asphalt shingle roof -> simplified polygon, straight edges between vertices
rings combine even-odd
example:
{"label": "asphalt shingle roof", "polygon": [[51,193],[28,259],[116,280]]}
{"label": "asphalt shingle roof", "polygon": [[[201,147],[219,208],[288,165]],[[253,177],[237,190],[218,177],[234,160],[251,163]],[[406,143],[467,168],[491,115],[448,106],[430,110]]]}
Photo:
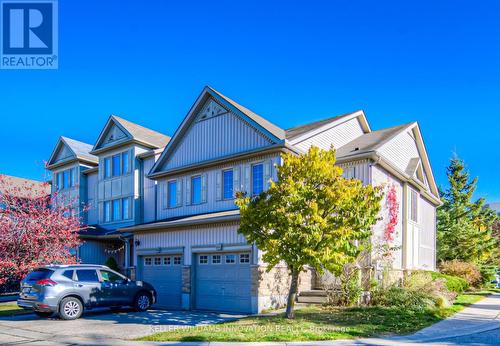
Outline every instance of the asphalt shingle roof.
{"label": "asphalt shingle roof", "polygon": [[114,115],[113,114],[112,118],[125,128],[132,136],[135,139],[140,141],[151,145],[157,148],[163,148],[167,145],[170,140],[170,137],[158,132],[129,121]]}
{"label": "asphalt shingle roof", "polygon": [[75,154],[78,157],[83,158],[89,161],[93,162],[98,163],[98,157],[91,154],[90,155],[90,150],[91,152],[93,146],[89,144],[63,136],[62,139],[70,148]]}
{"label": "asphalt shingle roof", "polygon": [[410,123],[397,126],[370,132],[363,135],[357,138],[336,150],[338,158],[370,152],[374,151],[383,144],[395,136],[408,127],[414,123]]}
{"label": "asphalt shingle roof", "polygon": [[321,120],[309,123],[304,124],[290,128],[286,130],[286,138],[291,139],[321,127],[327,124],[347,116],[348,116],[353,114],[357,112],[346,113],[338,116],[331,117]]}
{"label": "asphalt shingle roof", "polygon": [[19,177],[11,176],[3,174],[0,174],[0,178],[5,182],[2,184],[0,184],[0,193],[6,193],[22,198],[39,197],[46,196],[50,195],[51,191],[51,187],[49,183],[27,179]]}

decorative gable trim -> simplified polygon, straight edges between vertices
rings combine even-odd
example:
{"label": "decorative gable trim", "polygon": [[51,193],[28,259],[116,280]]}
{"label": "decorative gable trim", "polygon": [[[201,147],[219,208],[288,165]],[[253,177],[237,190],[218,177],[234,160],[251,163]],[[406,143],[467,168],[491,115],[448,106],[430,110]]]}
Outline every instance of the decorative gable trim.
{"label": "decorative gable trim", "polygon": [[[129,142],[133,140],[133,136],[117,121],[115,120],[112,114],[108,119],[97,140],[90,154],[97,154],[101,152]],[[120,138],[116,139],[115,134],[111,133],[114,127],[124,134]],[[114,143],[105,147],[102,146],[108,143]]]}
{"label": "decorative gable trim", "polygon": [[[48,169],[53,169],[66,164],[70,163],[74,161],[79,161],[87,164],[91,166],[97,165],[96,161],[89,158],[78,155],[75,152],[71,147],[66,141],[64,137],[61,136],[53,150],[49,159],[47,162],[46,167]],[[58,154],[65,148],[69,153],[69,155],[57,161]]]}
{"label": "decorative gable trim", "polygon": [[165,165],[168,159],[182,140],[193,122],[206,120],[213,117],[222,115],[230,112],[254,129],[269,140],[272,147],[276,145],[285,146],[285,140],[279,137],[270,131],[246,114],[233,104],[227,101],[226,99],[209,87],[205,87],[194,103],[167,145],[165,149],[149,173],[150,178],[168,174],[168,170],[161,171],[161,167]]}

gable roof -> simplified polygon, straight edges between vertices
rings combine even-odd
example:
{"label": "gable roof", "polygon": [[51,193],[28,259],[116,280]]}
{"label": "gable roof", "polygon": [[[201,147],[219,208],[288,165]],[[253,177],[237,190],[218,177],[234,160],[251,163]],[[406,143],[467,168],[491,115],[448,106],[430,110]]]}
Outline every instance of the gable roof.
{"label": "gable roof", "polygon": [[317,121],[309,123],[304,124],[290,128],[286,130],[286,138],[291,139],[295,138],[301,135],[319,128],[330,123],[354,114],[357,112],[350,112],[337,116],[331,117]]}
{"label": "gable roof", "polygon": [[[58,141],[47,163],[46,167],[50,169],[60,164],[68,162],[75,160],[82,161],[89,164],[94,165],[98,164],[98,158],[90,153],[92,145],[73,139],[67,137],[61,136]],[[60,162],[53,162],[62,146],[66,146],[72,152],[73,156],[67,159]]]}
{"label": "gable roof", "polygon": [[167,159],[181,140],[183,136],[188,130],[190,126],[193,122],[198,112],[210,98],[214,99],[219,104],[230,111],[261,132],[275,144],[285,146],[285,130],[272,123],[217,91],[208,86],[205,86],[172,137],[165,149],[150,171],[150,175],[157,175],[161,173],[157,171]]}
{"label": "gable roof", "polygon": [[[122,118],[115,115],[111,115],[105,125],[91,151],[91,152],[96,154],[102,151],[111,149],[129,142],[137,142],[152,148],[153,149],[164,148],[170,140],[170,137]],[[118,126],[128,137],[124,140],[120,140],[113,144],[104,148],[100,147],[108,131],[114,125]]]}
{"label": "gable roof", "polygon": [[414,122],[378,130],[367,133],[357,138],[343,146],[337,149],[337,158],[341,158],[348,157],[352,155],[357,155],[361,154],[375,151],[384,144],[414,124]]}
{"label": "gable roof", "polygon": [[213,93],[217,95],[224,100],[233,106],[241,112],[271,133],[278,138],[282,140],[286,139],[286,131],[257,114],[217,91],[208,85],[206,88]]}

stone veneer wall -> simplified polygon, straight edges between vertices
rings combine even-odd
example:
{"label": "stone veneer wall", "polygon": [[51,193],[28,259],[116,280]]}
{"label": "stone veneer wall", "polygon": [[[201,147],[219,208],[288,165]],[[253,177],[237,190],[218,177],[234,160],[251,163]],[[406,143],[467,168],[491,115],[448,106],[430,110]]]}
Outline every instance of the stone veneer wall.
{"label": "stone veneer wall", "polygon": [[[251,267],[252,282],[251,295],[254,297],[258,297],[258,311],[260,312],[265,309],[275,308],[285,307],[290,285],[290,277],[286,266],[277,266],[267,273],[267,266],[259,266],[255,265]],[[299,275],[299,279],[298,292],[314,289],[314,277],[312,269],[308,269]]]}

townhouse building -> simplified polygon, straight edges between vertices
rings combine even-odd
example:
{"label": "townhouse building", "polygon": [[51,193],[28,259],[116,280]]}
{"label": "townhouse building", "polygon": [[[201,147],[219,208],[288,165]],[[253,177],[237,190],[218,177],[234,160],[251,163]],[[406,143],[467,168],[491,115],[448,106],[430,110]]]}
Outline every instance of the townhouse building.
{"label": "townhouse building", "polygon": [[[397,247],[393,266],[396,271],[419,269],[435,270],[436,234],[435,209],[441,203],[420,129],[416,122],[379,130],[372,130],[364,113],[358,111],[287,129],[281,128],[211,88],[205,87],[171,138],[115,116],[110,117],[93,146],[61,137],[52,154],[47,167],[53,172],[53,190],[75,201],[75,211],[82,212],[84,224],[88,226],[80,235],[84,242],[77,252],[82,262],[103,264],[110,255],[115,258],[124,272],[153,284],[158,292],[158,306],[173,309],[192,309],[254,313],[284,304],[288,290],[287,267],[279,266],[268,272],[260,250],[238,233],[239,212],[234,203],[235,193],[241,191],[256,194],[268,188],[270,180],[277,180],[276,168],[281,162],[283,153],[302,154],[312,145],[325,149],[336,147],[338,162],[346,177],[359,179],[365,184],[384,184],[395,188],[400,209],[394,243]],[[315,272],[307,270],[300,277],[300,290],[316,288]],[[384,199],[380,220],[373,228],[373,241],[383,233],[387,219]]]}

